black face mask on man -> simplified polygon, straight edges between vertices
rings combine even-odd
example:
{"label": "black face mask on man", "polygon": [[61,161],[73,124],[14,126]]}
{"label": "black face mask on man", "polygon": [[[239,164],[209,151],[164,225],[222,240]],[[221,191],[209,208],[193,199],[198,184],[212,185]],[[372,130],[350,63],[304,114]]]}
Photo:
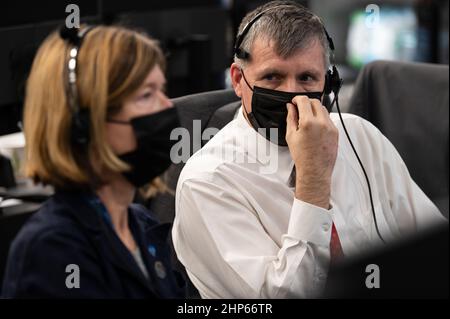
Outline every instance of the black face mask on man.
{"label": "black face mask on man", "polygon": [[[302,92],[298,93],[281,91],[263,88],[255,86],[252,88],[246,79],[242,69],[241,72],[245,82],[252,92],[252,112],[246,114],[252,127],[268,140],[281,146],[288,146],[285,138],[287,127],[286,121],[288,113],[286,103],[292,103],[292,100],[295,96],[302,95],[306,96],[311,99],[315,98],[320,100],[324,92]],[[271,129],[277,129],[277,138],[271,136]]]}
{"label": "black face mask on man", "polygon": [[178,114],[176,109],[172,107],[169,109],[152,114],[133,118],[130,122],[108,119],[108,122],[127,125],[132,125],[137,142],[136,150],[117,156],[122,160],[131,166],[131,170],[123,173],[126,178],[136,187],[141,187],[164,172],[171,165],[170,151],[175,142],[169,138],[172,130],[180,126]]}

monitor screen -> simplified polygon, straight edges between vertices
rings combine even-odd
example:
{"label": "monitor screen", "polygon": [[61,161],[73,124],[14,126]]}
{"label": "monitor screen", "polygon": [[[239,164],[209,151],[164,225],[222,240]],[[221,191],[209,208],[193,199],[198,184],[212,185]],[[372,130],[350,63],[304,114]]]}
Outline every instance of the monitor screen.
{"label": "monitor screen", "polygon": [[375,19],[370,16],[375,13],[362,10],[356,10],[351,13],[347,41],[347,62],[352,66],[358,68],[369,62],[380,59],[387,60],[412,61],[423,61],[427,57],[421,57],[419,47],[419,41],[426,41],[426,34],[421,34],[417,17],[412,7],[396,7],[382,6],[379,10],[379,18]]}

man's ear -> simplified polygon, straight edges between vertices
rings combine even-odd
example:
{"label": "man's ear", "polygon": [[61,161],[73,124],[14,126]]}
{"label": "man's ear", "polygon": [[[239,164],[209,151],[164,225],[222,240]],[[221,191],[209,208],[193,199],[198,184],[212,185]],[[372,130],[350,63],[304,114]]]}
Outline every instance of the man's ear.
{"label": "man's ear", "polygon": [[230,72],[232,84],[233,87],[237,96],[241,98],[242,98],[242,88],[241,84],[242,74],[240,66],[236,63],[232,63],[231,67],[230,68]]}

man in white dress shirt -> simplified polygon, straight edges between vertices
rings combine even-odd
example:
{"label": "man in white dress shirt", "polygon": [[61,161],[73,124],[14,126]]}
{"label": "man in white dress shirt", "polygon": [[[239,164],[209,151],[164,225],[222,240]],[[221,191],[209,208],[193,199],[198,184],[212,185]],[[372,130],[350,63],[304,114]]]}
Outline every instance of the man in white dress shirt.
{"label": "man in white dress shirt", "polygon": [[[242,101],[237,117],[216,134],[204,147],[190,158],[180,175],[176,192],[176,216],[173,229],[174,247],[189,276],[203,298],[280,298],[317,297],[323,289],[334,250],[340,258],[354,255],[418,231],[434,223],[445,221],[436,207],[412,180],[404,163],[391,143],[370,123],[354,115],[343,114],[345,125],[367,173],[372,189],[374,216],[365,177],[345,135],[337,114],[330,114],[322,104],[323,92],[327,93],[325,79],[329,65],[330,41],[319,18],[303,7],[288,1],[274,1],[256,9],[243,19],[239,35],[247,28],[244,38],[238,40],[235,61],[230,68],[233,88]],[[287,97],[289,102],[276,107],[277,101]]]}

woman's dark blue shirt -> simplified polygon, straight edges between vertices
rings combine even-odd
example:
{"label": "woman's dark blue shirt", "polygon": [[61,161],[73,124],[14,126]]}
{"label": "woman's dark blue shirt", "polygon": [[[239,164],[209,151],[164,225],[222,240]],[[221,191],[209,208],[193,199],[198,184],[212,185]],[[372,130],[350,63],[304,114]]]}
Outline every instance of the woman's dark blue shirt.
{"label": "woman's dark blue shirt", "polygon": [[[131,204],[129,208],[129,227],[139,248],[149,275],[147,279],[128,250],[118,237],[109,222],[106,210],[97,197],[90,193],[57,191],[23,227],[11,245],[2,290],[2,297],[10,298],[184,298],[183,280],[172,269],[167,236],[170,230],[170,224],[159,224],[142,205]],[[78,270],[79,286],[73,276],[78,276],[73,264]]]}

